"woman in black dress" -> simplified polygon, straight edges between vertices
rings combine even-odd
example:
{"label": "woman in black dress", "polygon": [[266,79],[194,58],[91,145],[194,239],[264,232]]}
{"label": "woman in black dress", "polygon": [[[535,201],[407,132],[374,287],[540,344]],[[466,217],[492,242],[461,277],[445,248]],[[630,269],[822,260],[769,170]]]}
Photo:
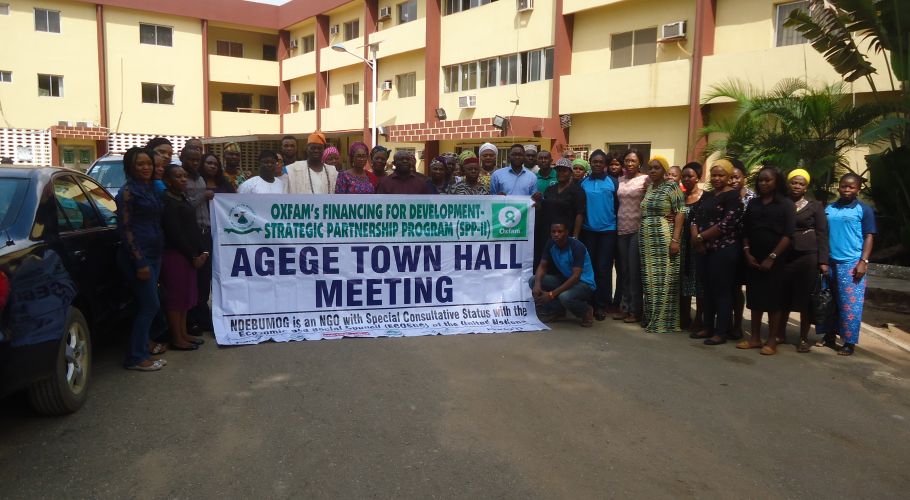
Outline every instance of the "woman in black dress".
{"label": "woman in black dress", "polygon": [[556,164],[557,183],[547,188],[539,205],[540,209],[537,213],[543,220],[545,227],[549,227],[553,222],[560,221],[566,222],[569,235],[577,239],[581,231],[586,211],[586,196],[584,191],[573,179],[572,165],[561,160]]}
{"label": "woman in black dress", "polygon": [[800,312],[800,341],[796,352],[805,353],[810,352],[812,346],[808,341],[808,334],[812,323],[823,318],[811,318],[809,297],[817,286],[819,273],[828,273],[829,248],[827,219],[822,203],[814,200],[807,200],[805,196],[811,179],[809,173],[802,169],[795,169],[788,176],[789,199],[795,204],[795,229],[791,250],[784,261],[782,272],[782,282],[784,311],[778,331],[783,335],[785,331],[787,319],[791,311]]}
{"label": "woman in black dress", "polygon": [[[747,305],[751,312],[751,338],[738,343],[736,347],[740,349],[760,348],[763,355],[774,355],[783,332],[779,331],[784,308],[783,297],[783,265],[795,228],[795,205],[786,195],[784,178],[780,171],[773,167],[766,166],[759,171],[755,183],[757,196],[748,203],[744,218],[743,252],[747,267]],[[769,333],[767,343],[762,345],[761,338],[762,316],[768,312]]]}

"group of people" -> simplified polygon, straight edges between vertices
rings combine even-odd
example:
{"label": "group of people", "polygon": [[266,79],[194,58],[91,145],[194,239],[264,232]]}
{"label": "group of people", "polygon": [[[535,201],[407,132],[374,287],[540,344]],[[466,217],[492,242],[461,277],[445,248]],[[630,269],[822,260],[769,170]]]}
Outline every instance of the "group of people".
{"label": "group of people", "polygon": [[[761,354],[773,356],[784,339],[790,312],[800,313],[800,335],[797,352],[810,352],[809,332],[813,323],[821,337],[814,345],[832,348],[842,355],[852,355],[859,338],[868,264],[876,231],[873,209],[856,199],[864,179],[850,172],[839,180],[837,201],[826,206],[806,197],[812,179],[809,173],[800,167],[785,175],[775,167],[765,165],[752,175],[752,189],[746,184],[751,174],[742,162],[728,157],[711,163],[708,186],[701,187],[702,165],[694,161],[678,168],[659,156],[653,156],[642,170],[643,159],[635,149],[616,157],[597,149],[586,160],[574,160],[571,180],[580,186],[574,211],[565,210],[565,201],[548,188],[537,207],[545,213],[538,234],[549,231],[531,285],[542,321],[560,320],[570,311],[585,327],[610,316],[627,323],[640,323],[648,333],[674,333],[690,330],[690,337],[714,346],[736,339],[738,349],[759,349]],[[834,304],[822,318],[813,299],[825,287],[833,293]],[[751,311],[751,333],[743,341],[742,320],[745,307]],[[762,320],[767,313],[767,340],[762,342]],[[612,281],[614,266],[618,282],[614,288]]]}
{"label": "group of people", "polygon": [[[783,338],[789,311],[801,312],[799,352],[809,352],[808,334],[812,323],[823,337],[818,343],[851,355],[858,340],[867,265],[876,224],[870,208],[856,199],[863,180],[850,173],[840,180],[840,200],[826,207],[805,197],[812,178],[802,169],[791,171],[786,180],[776,168],[764,167],[754,176],[754,191],[746,187],[747,169],[736,159],[721,159],[711,164],[709,187],[701,187],[702,166],[695,162],[677,168],[658,155],[646,160],[634,149],[617,156],[597,149],[584,160],[568,154],[554,162],[551,152],[516,143],[509,148],[507,165],[500,168],[498,147],[488,142],[476,149],[433,157],[425,174],[418,172],[413,152],[397,150],[388,168],[389,149],[354,141],[348,148],[349,168],[341,170],[338,149],[328,145],[322,132],[309,134],[303,158],[298,159],[297,140],[289,135],[282,140],[280,151],[263,150],[258,157],[258,175],[248,176],[240,166],[240,145],[226,144],[222,157],[205,152],[199,140],[187,141],[177,160],[172,159],[173,145],[159,136],[123,155],[127,182],[116,195],[118,226],[124,243],[118,260],[138,302],[126,367],[143,371],[157,371],[167,364],[159,355],[167,350],[197,350],[204,342],[200,333],[213,328],[208,302],[211,289],[211,226],[208,203],[218,193],[513,195],[530,197],[536,210],[534,260],[536,270],[530,284],[541,320],[554,321],[572,312],[585,327],[608,318],[642,325],[647,333],[670,333],[690,329],[691,336],[713,346],[742,338],[742,311],[746,304],[752,312],[752,333],[736,347],[773,355]],[[820,282],[825,274],[837,299],[837,313],[827,318],[811,318],[809,298]],[[761,318],[767,312],[770,329],[767,342],[761,342]],[[834,335],[841,335],[844,344],[838,348]],[[690,310],[693,296],[696,304],[694,318]]]}

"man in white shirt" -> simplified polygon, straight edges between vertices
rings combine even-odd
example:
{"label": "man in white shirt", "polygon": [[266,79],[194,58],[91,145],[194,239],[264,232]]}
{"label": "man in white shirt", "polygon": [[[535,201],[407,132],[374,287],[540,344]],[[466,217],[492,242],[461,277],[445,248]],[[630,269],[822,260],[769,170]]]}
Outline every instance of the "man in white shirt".
{"label": "man in white shirt", "polygon": [[334,194],[338,172],[334,166],[323,164],[322,157],[326,144],[325,134],[317,131],[308,136],[306,151],[306,160],[297,161],[287,166],[287,178],[289,193],[294,194]]}
{"label": "man in white shirt", "polygon": [[277,152],[269,150],[263,150],[259,156],[259,175],[246,180],[238,189],[238,194],[287,194],[287,186],[284,180],[275,176],[278,159]]}

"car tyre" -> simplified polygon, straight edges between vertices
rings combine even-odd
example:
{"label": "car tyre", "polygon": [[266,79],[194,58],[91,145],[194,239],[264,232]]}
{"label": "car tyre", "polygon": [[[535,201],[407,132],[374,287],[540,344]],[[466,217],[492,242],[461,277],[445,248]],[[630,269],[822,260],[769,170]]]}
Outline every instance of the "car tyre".
{"label": "car tyre", "polygon": [[33,384],[28,391],[29,400],[32,406],[38,413],[46,415],[61,415],[73,413],[79,409],[87,398],[91,372],[91,335],[86,321],[80,310],[70,306],[63,335],[60,343],[54,372],[51,377]]}

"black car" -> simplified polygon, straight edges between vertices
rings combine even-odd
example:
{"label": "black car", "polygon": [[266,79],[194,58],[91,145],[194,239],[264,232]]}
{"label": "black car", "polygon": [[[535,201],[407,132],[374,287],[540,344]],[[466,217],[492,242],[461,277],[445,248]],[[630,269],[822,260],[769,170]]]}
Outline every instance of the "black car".
{"label": "black car", "polygon": [[2,167],[0,171],[0,293],[6,290],[6,297],[0,296],[0,397],[25,388],[33,407],[42,414],[64,414],[76,411],[86,399],[91,378],[92,334],[122,320],[128,304],[128,293],[116,265],[116,256],[120,242],[116,226],[116,205],[110,194],[93,179],[76,171],[50,167],[22,168]]}

